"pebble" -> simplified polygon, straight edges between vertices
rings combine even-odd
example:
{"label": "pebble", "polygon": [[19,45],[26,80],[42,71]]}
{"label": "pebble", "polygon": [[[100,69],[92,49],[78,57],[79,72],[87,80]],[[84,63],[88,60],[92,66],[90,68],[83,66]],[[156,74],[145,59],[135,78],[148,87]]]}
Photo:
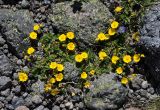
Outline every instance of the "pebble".
{"label": "pebble", "polygon": [[0,38],[0,46],[4,45],[5,43],[5,41],[2,37],[1,35]]}
{"label": "pebble", "polygon": [[29,68],[26,66],[24,66],[23,69],[24,72],[29,73]]}
{"label": "pebble", "polygon": [[10,92],[10,89],[5,89],[7,90],[1,91],[1,95],[7,97],[5,96],[9,96]]}
{"label": "pebble", "polygon": [[5,76],[1,76],[0,79],[0,90],[4,90],[9,87],[11,86],[11,79],[10,78]]}
{"label": "pebble", "polygon": [[73,109],[73,103],[72,102],[68,102],[64,104],[66,105],[65,106],[70,109]]}
{"label": "pebble", "polygon": [[60,110],[60,107],[56,105],[53,107],[52,106],[52,110]]}
{"label": "pebble", "polygon": [[26,0],[22,0],[21,4],[22,8],[28,8],[30,5],[28,1]]}
{"label": "pebble", "polygon": [[40,105],[40,106],[34,109],[35,110],[44,110],[44,106],[42,105]]}
{"label": "pebble", "polygon": [[38,104],[42,103],[42,100],[40,96],[38,95],[34,95],[31,100],[32,100],[33,103]]}
{"label": "pebble", "polygon": [[25,106],[19,106],[14,110],[28,110],[30,109]]}
{"label": "pebble", "polygon": [[147,89],[149,85],[147,81],[143,81],[141,85],[143,89]]}
{"label": "pebble", "polygon": [[23,64],[22,60],[18,59],[17,61],[17,65],[22,65]]}
{"label": "pebble", "polygon": [[60,108],[65,108],[65,105],[64,104],[60,104]]}

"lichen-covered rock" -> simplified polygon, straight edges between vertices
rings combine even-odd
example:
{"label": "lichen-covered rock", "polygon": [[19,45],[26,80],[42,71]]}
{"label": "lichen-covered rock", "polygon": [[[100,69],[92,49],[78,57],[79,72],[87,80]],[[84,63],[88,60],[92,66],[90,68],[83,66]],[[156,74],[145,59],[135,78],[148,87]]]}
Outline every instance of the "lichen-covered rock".
{"label": "lichen-covered rock", "polygon": [[145,110],[159,110],[160,108],[160,97],[158,97],[156,98],[152,100],[151,100],[145,108]]}
{"label": "lichen-covered rock", "polygon": [[4,55],[2,51],[0,51],[0,75],[11,76],[12,74],[13,66],[11,62],[5,54]]}
{"label": "lichen-covered rock", "polygon": [[92,110],[116,110],[124,104],[126,100],[126,96],[128,92],[127,88],[123,87],[120,82],[116,81],[114,73],[111,74],[104,74],[102,75],[96,80],[92,83],[93,85],[93,87],[91,87],[89,92],[86,94],[85,98],[85,102],[87,107]]}
{"label": "lichen-covered rock", "polygon": [[30,15],[29,11],[25,10],[11,11],[13,10],[7,9],[1,9],[0,12],[0,27],[1,27],[0,31],[2,35],[2,36],[6,41],[9,47],[9,50],[13,53],[18,56],[21,56],[22,50],[26,49],[26,48],[28,45],[29,44],[28,41],[24,40],[26,39],[24,38],[28,36],[30,31],[32,31],[33,21],[33,20]]}
{"label": "lichen-covered rock", "polygon": [[52,5],[52,9],[53,13],[49,15],[49,19],[53,22],[53,27],[55,27],[59,33],[63,33],[66,32],[71,31],[75,32],[76,37],[81,40],[81,43],[79,45],[82,47],[92,46],[99,32],[106,32],[107,30],[108,22],[112,17],[112,16],[108,9],[103,3],[98,0],[89,0],[88,2],[68,1],[57,3]]}
{"label": "lichen-covered rock", "polygon": [[147,10],[145,15],[142,20],[143,20],[143,25],[141,30],[141,36],[142,34],[139,45],[145,54],[146,55],[144,65],[145,63],[145,68],[146,72],[149,76],[150,79],[157,85],[159,85],[160,83],[160,51],[160,5],[155,5]]}

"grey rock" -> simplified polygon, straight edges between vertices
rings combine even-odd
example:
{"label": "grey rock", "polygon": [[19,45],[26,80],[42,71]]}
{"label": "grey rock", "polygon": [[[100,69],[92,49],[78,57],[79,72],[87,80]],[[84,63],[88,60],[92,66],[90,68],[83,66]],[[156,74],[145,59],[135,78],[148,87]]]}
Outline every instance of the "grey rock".
{"label": "grey rock", "polygon": [[1,0],[0,1],[0,5],[3,5],[5,3]]}
{"label": "grey rock", "polygon": [[27,73],[29,72],[29,68],[26,66],[24,66],[22,70]]}
{"label": "grey rock", "polygon": [[65,105],[64,104],[60,104],[60,108],[65,108]]}
{"label": "grey rock", "polygon": [[1,91],[1,95],[4,96],[9,96],[10,92],[10,89],[5,89],[7,90]]}
{"label": "grey rock", "polygon": [[160,79],[160,57],[159,59],[160,53],[160,21],[160,4],[156,5],[153,5],[155,6],[149,8],[146,12],[145,16],[142,18],[143,24],[143,25],[140,31],[141,33],[141,38],[139,43],[139,47],[140,45],[142,51],[146,53],[145,62],[143,63],[145,67],[145,69],[147,73],[146,75],[151,79],[151,81],[157,85],[159,85]]}
{"label": "grey rock", "polygon": [[44,93],[44,82],[40,81],[39,79],[36,83],[32,84],[31,89],[33,92],[38,93]]}
{"label": "grey rock", "polygon": [[32,106],[33,104],[31,98],[32,98],[29,94],[29,96],[25,98],[26,106]]}
{"label": "grey rock", "polygon": [[148,92],[153,95],[155,92],[155,91],[153,87],[151,87],[147,89]]}
{"label": "grey rock", "polygon": [[12,75],[13,65],[9,59],[7,58],[5,54],[3,54],[3,53],[0,49],[0,73],[1,75],[10,76]]}
{"label": "grey rock", "polygon": [[8,110],[14,110],[14,107],[10,104],[6,104],[8,105],[5,105]]}
{"label": "grey rock", "polygon": [[26,0],[22,0],[21,4],[22,8],[28,8],[30,5],[28,1]]}
{"label": "grey rock", "polygon": [[32,100],[33,103],[38,104],[42,103],[42,99],[40,95],[34,95],[31,100]]}
{"label": "grey rock", "polygon": [[21,91],[21,86],[17,86],[11,90],[13,91],[13,92],[17,94],[19,94]]}
{"label": "grey rock", "polygon": [[138,74],[136,78],[134,78],[131,82],[131,87],[136,90],[139,90],[141,87],[142,81],[143,83],[142,75]]}
{"label": "grey rock", "polygon": [[78,105],[78,106],[80,109],[84,108],[84,103],[80,102]]}
{"label": "grey rock", "polygon": [[30,109],[25,106],[19,106],[14,110],[28,110]]}
{"label": "grey rock", "polygon": [[4,90],[11,86],[11,79],[10,78],[5,76],[1,76],[0,79],[0,90]]}
{"label": "grey rock", "polygon": [[5,100],[9,102],[13,99],[14,95],[11,91],[9,96],[8,94],[8,98],[7,96]]}
{"label": "grey rock", "polygon": [[56,106],[52,107],[52,110],[60,110],[60,107],[55,105]]}
{"label": "grey rock", "polygon": [[24,98],[26,98],[28,94],[26,91],[23,95]]}
{"label": "grey rock", "polygon": [[0,108],[1,110],[4,106],[4,105],[0,100]]}
{"label": "grey rock", "polygon": [[141,86],[142,86],[143,89],[147,89],[149,85],[147,81],[143,81]]}
{"label": "grey rock", "polygon": [[[99,32],[106,32],[106,30],[108,23],[109,19],[113,18],[112,17],[112,14],[110,13],[108,8],[102,3],[98,0],[90,0],[87,2],[78,3],[76,2],[70,1],[66,1],[54,4],[52,4],[52,9],[53,13],[49,15],[49,19],[53,22],[53,27],[56,27],[59,32],[62,33],[69,31],[71,31],[75,32],[76,38],[80,40],[81,41],[79,45],[80,47],[85,48],[93,45],[97,36]],[[81,7],[78,12],[78,10],[76,10],[76,4],[81,5]]]}
{"label": "grey rock", "polygon": [[18,59],[20,60],[17,60],[17,65],[22,65],[23,64],[22,60]]}
{"label": "grey rock", "polygon": [[126,96],[128,92],[127,88],[123,87],[119,81],[116,81],[114,72],[109,74],[102,74],[99,78],[92,82],[93,86],[94,87],[91,87],[89,92],[88,92],[84,98],[87,108],[94,110],[104,110],[109,109],[116,110],[124,104],[126,100]]}
{"label": "grey rock", "polygon": [[64,76],[65,80],[70,80],[71,82],[71,80],[76,82],[78,78],[77,76],[79,75],[79,72],[75,65],[69,62],[65,62],[64,64],[65,68],[64,71],[65,75],[64,73],[65,77]]}
{"label": "grey rock", "polygon": [[70,109],[73,109],[73,103],[72,102],[68,102],[64,104],[66,105],[65,106]]}
{"label": "grey rock", "polygon": [[14,96],[11,103],[15,109],[16,108],[19,106],[24,105],[24,101],[23,98],[21,98]]}
{"label": "grey rock", "polygon": [[44,110],[44,106],[42,105],[40,105],[40,106],[34,109],[35,110]]}
{"label": "grey rock", "polygon": [[1,9],[0,12],[1,16],[0,17],[0,22],[3,32],[3,36],[9,45],[9,51],[13,53],[15,55],[19,57],[23,56],[22,55],[22,51],[25,51],[29,45],[29,41],[25,40],[26,36],[27,38],[29,34],[32,30],[33,26],[33,20],[29,12],[30,11],[24,10],[13,11],[9,9]]}
{"label": "grey rock", "polygon": [[3,39],[1,35],[0,36],[0,46],[3,46],[4,45],[6,41]]}

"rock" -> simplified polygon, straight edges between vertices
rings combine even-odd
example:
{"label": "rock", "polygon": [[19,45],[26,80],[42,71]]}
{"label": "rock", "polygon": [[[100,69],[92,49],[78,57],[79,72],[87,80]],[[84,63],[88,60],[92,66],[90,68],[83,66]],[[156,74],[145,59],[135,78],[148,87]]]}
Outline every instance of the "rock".
{"label": "rock", "polygon": [[138,45],[142,51],[146,54],[145,60],[143,64],[144,64],[145,70],[147,74],[146,74],[149,78],[156,86],[160,84],[160,57],[159,59],[160,53],[160,20],[160,3],[159,5],[155,5],[147,10],[145,15],[142,19],[143,23],[143,25],[140,31],[141,33],[141,37],[140,41]]}
{"label": "rock", "polygon": [[26,66],[24,66],[23,69],[24,72],[28,73],[29,72],[29,68]]}
{"label": "rock", "polygon": [[22,65],[23,64],[22,60],[18,59],[17,61],[17,65]]}
{"label": "rock", "polygon": [[56,106],[52,107],[52,110],[60,110],[60,107],[55,105]]}
{"label": "rock", "polygon": [[160,106],[160,97],[157,97],[155,98],[148,103],[144,109],[145,110],[159,110]]}
{"label": "rock", "polygon": [[33,103],[38,104],[42,103],[42,101],[41,96],[37,95],[34,95],[31,100],[32,100]]}
{"label": "rock", "polygon": [[0,46],[3,46],[5,43],[5,41],[2,37],[0,33]]}
{"label": "rock", "polygon": [[73,109],[73,103],[72,102],[68,102],[64,104],[66,105],[65,106],[70,109]]}
{"label": "rock", "polygon": [[29,34],[32,30],[33,26],[33,20],[29,12],[30,11],[24,10],[13,11],[9,9],[1,9],[0,12],[1,16],[0,17],[1,30],[0,31],[3,37],[6,41],[9,46],[9,51],[11,52],[18,57],[21,57],[22,55],[22,51],[25,51],[29,45],[29,41],[25,39]]}
{"label": "rock", "polygon": [[12,75],[13,65],[9,59],[7,58],[5,54],[3,54],[3,53],[0,49],[0,75],[11,76]]}
{"label": "rock", "polygon": [[141,85],[143,89],[147,89],[149,85],[147,81],[143,81]]}
{"label": "rock", "polygon": [[37,82],[32,84],[31,89],[33,92],[38,93],[44,93],[44,82],[43,82],[39,80]]}
{"label": "rock", "polygon": [[125,109],[127,110],[142,110],[140,108],[130,107],[130,108]]}
{"label": "rock", "polygon": [[34,109],[35,110],[44,110],[44,106],[42,105],[40,105],[40,106]]}
{"label": "rock", "polygon": [[0,90],[4,90],[10,87],[11,85],[11,79],[10,78],[5,76],[1,76],[0,79]]}
{"label": "rock", "polygon": [[77,76],[79,75],[79,72],[75,65],[69,62],[65,62],[64,64],[65,68],[64,71],[65,75],[64,73],[65,77],[64,76],[65,80],[67,80],[71,81],[71,80],[76,82],[78,78]]}
{"label": "rock", "polygon": [[5,89],[7,90],[1,91],[1,95],[4,96],[9,96],[10,92],[10,89]]}
{"label": "rock", "polygon": [[79,2],[75,1],[75,2],[70,1],[66,1],[54,4],[52,4],[52,9],[53,13],[49,15],[49,19],[53,22],[53,27],[55,27],[59,33],[63,33],[66,32],[71,31],[75,32],[76,38],[80,40],[82,42],[78,45],[85,48],[86,50],[86,47],[91,46],[93,45],[97,36],[99,32],[106,32],[107,27],[109,19],[113,18],[112,17],[111,13],[110,13],[108,8],[102,3],[98,0],[90,0],[87,2]]}
{"label": "rock", "polygon": [[19,106],[14,110],[28,110],[30,109],[25,106]]}
{"label": "rock", "polygon": [[4,107],[4,105],[0,100],[0,109]]}
{"label": "rock", "polygon": [[19,106],[24,105],[24,101],[23,98],[20,98],[16,96],[14,96],[11,103],[15,109],[16,108]]}
{"label": "rock", "polygon": [[21,86],[17,86],[11,90],[13,91],[13,92],[17,94],[19,94],[21,91]]}
{"label": "rock", "polygon": [[22,8],[29,8],[30,5],[28,1],[26,0],[22,0],[21,4]]}
{"label": "rock", "polygon": [[109,109],[116,110],[124,104],[126,100],[126,96],[128,91],[127,88],[123,87],[119,81],[116,81],[114,72],[109,74],[102,74],[99,78],[92,82],[93,86],[94,87],[91,87],[89,92],[88,92],[84,98],[87,108],[94,110],[104,110]]}
{"label": "rock", "polygon": [[142,75],[138,74],[132,81],[131,79],[131,88],[133,88],[135,90],[139,90],[141,87],[142,81],[143,83]]}

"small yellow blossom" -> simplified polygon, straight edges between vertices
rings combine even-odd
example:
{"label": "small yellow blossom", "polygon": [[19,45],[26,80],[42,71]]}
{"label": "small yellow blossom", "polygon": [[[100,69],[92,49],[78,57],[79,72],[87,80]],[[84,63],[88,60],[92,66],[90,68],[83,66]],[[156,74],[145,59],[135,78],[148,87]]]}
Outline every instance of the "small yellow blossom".
{"label": "small yellow blossom", "polygon": [[90,73],[92,75],[96,74],[95,73],[95,70],[91,70]]}
{"label": "small yellow blossom", "polygon": [[114,11],[118,13],[121,12],[122,12],[123,7],[119,6],[117,6]]}
{"label": "small yellow blossom", "polygon": [[39,24],[35,24],[33,28],[34,31],[38,31],[40,29],[40,25]]}
{"label": "small yellow blossom", "polygon": [[88,81],[87,80],[84,84],[85,89],[86,88],[89,88],[91,85],[92,84]]}
{"label": "small yellow blossom", "polygon": [[48,83],[49,84],[45,84],[44,90],[47,92],[51,90],[52,88],[52,84]]}
{"label": "small yellow blossom", "polygon": [[118,67],[116,70],[117,75],[118,74],[122,74],[123,72],[123,71],[122,67]]}
{"label": "small yellow blossom", "polygon": [[123,61],[126,63],[130,63],[132,60],[131,56],[130,55],[126,55],[123,57]]}
{"label": "small yellow blossom", "polygon": [[81,78],[84,79],[88,78],[87,77],[87,73],[86,72],[82,72],[81,74]]}
{"label": "small yellow blossom", "polygon": [[140,56],[144,58],[146,56],[144,54],[140,54],[142,55]]}
{"label": "small yellow blossom", "polygon": [[71,42],[67,44],[67,49],[72,51],[75,50],[75,44],[72,42]]}
{"label": "small yellow blossom", "polygon": [[27,53],[30,55],[34,53],[35,51],[36,50],[32,47],[30,47],[27,49]]}
{"label": "small yellow blossom", "polygon": [[60,73],[55,75],[56,81],[62,81],[64,76],[62,75],[64,74]]}
{"label": "small yellow blossom", "polygon": [[51,90],[51,95],[55,96],[56,95],[60,93],[60,89],[59,91],[57,88]]}
{"label": "small yellow blossom", "polygon": [[75,57],[75,61],[80,63],[81,62],[83,61],[83,56],[82,58],[81,54],[77,54]]}
{"label": "small yellow blossom", "polygon": [[57,70],[60,72],[64,70],[64,66],[61,64],[57,64]]}
{"label": "small yellow blossom", "polygon": [[83,59],[87,59],[88,57],[88,53],[84,52],[82,52],[81,55]]}
{"label": "small yellow blossom", "polygon": [[98,53],[99,57],[100,60],[104,60],[105,57],[106,59],[107,55],[104,51],[101,51]]}
{"label": "small yellow blossom", "polygon": [[67,35],[66,35],[68,39],[74,39],[75,36],[73,32],[68,32]]}
{"label": "small yellow blossom", "polygon": [[100,34],[99,32],[97,39],[95,40],[105,41],[103,40],[108,40],[109,38],[109,37],[105,35],[105,34],[101,32]]}
{"label": "small yellow blossom", "polygon": [[28,80],[28,75],[26,73],[22,72],[21,71],[18,75],[19,77],[19,81],[24,82]]}
{"label": "small yellow blossom", "polygon": [[117,21],[113,21],[111,24],[111,27],[114,29],[118,28],[119,24]]}
{"label": "small yellow blossom", "polygon": [[108,31],[108,33],[111,37],[112,36],[116,34],[116,30],[112,28],[111,27]]}
{"label": "small yellow blossom", "polygon": [[29,36],[30,38],[35,40],[36,38],[37,40],[37,33],[35,32],[31,32]]}
{"label": "small yellow blossom", "polygon": [[57,63],[55,62],[51,62],[49,67],[52,69],[55,69],[57,67]]}
{"label": "small yellow blossom", "polygon": [[66,37],[67,38],[65,34],[61,34],[59,37],[59,41],[63,42],[66,41]]}
{"label": "small yellow blossom", "polygon": [[48,81],[52,84],[54,84],[56,82],[55,78],[52,78]]}
{"label": "small yellow blossom", "polygon": [[119,57],[117,56],[112,56],[111,60],[113,64],[116,64],[119,59]]}
{"label": "small yellow blossom", "polygon": [[137,63],[140,61],[140,56],[141,58],[140,54],[136,54],[133,56],[133,60],[136,64]]}
{"label": "small yellow blossom", "polygon": [[125,85],[128,84],[128,79],[126,77],[122,77],[121,82],[121,83]]}
{"label": "small yellow blossom", "polygon": [[140,39],[140,33],[139,32],[135,32],[134,34],[133,32],[132,38],[136,41],[138,42]]}

